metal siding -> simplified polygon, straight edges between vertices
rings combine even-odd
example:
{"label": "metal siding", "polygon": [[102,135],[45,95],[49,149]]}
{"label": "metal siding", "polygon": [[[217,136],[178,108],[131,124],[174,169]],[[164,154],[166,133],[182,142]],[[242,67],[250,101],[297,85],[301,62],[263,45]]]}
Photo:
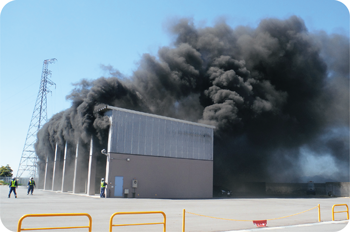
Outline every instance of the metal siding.
{"label": "metal siding", "polygon": [[124,112],[120,112],[120,117],[121,121],[120,125],[120,129],[122,137],[121,139],[121,143],[119,144],[120,148],[121,151],[125,151],[125,147],[126,133],[126,114],[125,116]]}
{"label": "metal siding", "polygon": [[145,150],[146,142],[145,144],[146,138],[146,118],[141,116],[140,115],[139,132],[139,153],[136,154],[146,154],[146,148]]}
{"label": "metal siding", "polygon": [[159,156],[159,144],[158,146],[159,142],[159,119],[157,118],[155,118],[153,122],[153,135],[150,135],[154,138],[152,146],[153,148],[153,155],[158,156]]}
{"label": "metal siding", "polygon": [[198,151],[199,144],[198,142],[199,134],[198,127],[194,126],[193,129],[194,127],[194,133],[193,148],[193,152],[195,159],[198,159],[199,158]]}
{"label": "metal siding", "polygon": [[183,143],[182,128],[183,124],[179,123],[178,124],[176,129],[177,131],[177,139],[178,153],[177,157],[180,158],[184,158],[183,152],[184,150]]}
{"label": "metal siding", "polygon": [[138,136],[139,136],[138,131],[138,125],[136,125],[138,122],[138,115],[137,115],[133,114],[135,115],[130,115],[131,123],[131,128],[130,149],[130,153],[133,154],[138,154]]}
{"label": "metal siding", "polygon": [[111,152],[114,152],[126,154],[133,154],[157,156],[192,159],[213,160],[213,129],[207,127],[159,118],[139,114],[135,114],[123,111],[113,110],[112,122],[113,128]]}
{"label": "metal siding", "polygon": [[172,125],[174,125],[173,129],[175,140],[175,147],[176,145],[175,152],[176,152],[175,155],[176,158],[181,156],[179,156],[180,151],[179,146],[179,141],[178,141],[179,139],[178,132],[177,130],[179,126],[178,122],[174,122],[174,124]]}
{"label": "metal siding", "polygon": [[146,117],[145,124],[146,122],[146,128],[145,132],[146,136],[146,145],[145,143],[146,150],[144,154],[147,155],[152,155],[152,143],[153,137],[150,135],[153,133],[152,128],[153,130],[152,124],[153,118]]}
{"label": "metal siding", "polygon": [[199,147],[199,154],[201,157],[205,157],[204,154],[205,154],[204,139],[203,132],[203,128],[201,128],[199,139],[200,144]]}
{"label": "metal siding", "polygon": [[166,156],[165,152],[164,151],[165,144],[166,140],[164,130],[166,126],[166,120],[160,119],[159,122],[159,140],[158,144],[159,152],[159,156]]}
{"label": "metal siding", "polygon": [[207,129],[206,127],[206,153],[206,154],[205,158],[208,159],[212,159],[212,144],[213,142],[212,131]]}
{"label": "metal siding", "polygon": [[184,150],[183,154],[184,154],[183,158],[191,158],[189,154],[189,126],[188,124],[184,124],[183,127],[183,144]]}
{"label": "metal siding", "polygon": [[195,138],[194,129],[194,125],[189,125],[190,129],[190,134],[191,140],[189,140],[189,154],[193,160],[194,159],[196,158],[194,152],[194,142]]}
{"label": "metal siding", "polygon": [[121,112],[122,122],[121,126],[123,135],[123,142],[119,145],[121,146],[121,150],[125,152],[123,153],[130,153],[130,144],[131,132],[130,132],[132,128],[130,124],[130,120],[127,114],[129,113]]}
{"label": "metal siding", "polygon": [[168,143],[166,147],[166,152],[170,157],[174,157],[176,154],[175,145],[174,147],[175,140],[174,142],[175,135],[174,137],[172,129],[173,127],[173,122],[171,121],[170,120],[167,124],[166,132],[167,136],[167,143]]}
{"label": "metal siding", "polygon": [[165,135],[165,137],[164,152],[165,156],[172,157],[171,149],[172,145],[171,143],[172,141],[172,136],[170,130],[172,121],[171,123],[171,121],[167,121],[166,124],[164,131]]}
{"label": "metal siding", "polygon": [[207,140],[208,136],[207,134],[207,130],[203,130],[204,135],[203,136],[203,149],[204,147],[203,151],[203,155],[202,156],[206,158],[208,158],[208,151]]}
{"label": "metal siding", "polygon": [[214,149],[214,130],[211,130],[211,138],[210,151],[210,155],[209,159],[212,160],[213,160],[213,157],[214,153],[213,155]]}
{"label": "metal siding", "polygon": [[116,125],[117,133],[113,133],[117,135],[114,136],[117,136],[117,140],[116,149],[119,150],[124,150],[124,137],[125,139],[124,131],[123,118],[124,118],[122,114],[121,113],[123,112],[118,112],[118,113],[115,120],[113,120],[113,125],[117,124]]}
{"label": "metal siding", "polygon": [[136,141],[133,141],[137,138],[138,134],[137,135],[135,128],[136,130],[136,126],[135,124],[137,120],[137,116],[139,115],[132,114],[134,115],[130,115],[130,122],[131,120],[130,125],[131,125],[130,136],[130,151],[129,153],[133,154],[137,154],[137,150],[136,152],[135,147],[137,145]]}
{"label": "metal siding", "polygon": [[163,143],[163,151],[162,149],[163,156],[170,156],[171,158],[171,155],[167,154],[167,151],[168,141],[170,141],[170,140],[167,134],[166,130],[168,126],[169,123],[170,125],[170,121],[164,120],[164,127],[162,131],[163,131],[163,136],[164,140]]}

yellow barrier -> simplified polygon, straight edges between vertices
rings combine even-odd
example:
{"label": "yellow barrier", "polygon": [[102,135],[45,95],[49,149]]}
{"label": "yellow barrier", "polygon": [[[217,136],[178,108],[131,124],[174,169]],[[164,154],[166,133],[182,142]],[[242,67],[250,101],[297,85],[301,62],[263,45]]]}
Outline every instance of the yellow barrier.
{"label": "yellow barrier", "polygon": [[[113,214],[110,218],[110,221],[109,232],[112,232],[112,227],[115,226],[125,226],[142,225],[152,225],[163,224],[163,232],[166,232],[166,216],[164,212],[160,211],[146,211],[142,212],[117,212]],[[149,223],[144,223],[126,224],[112,224],[114,216],[119,215],[124,215],[126,214],[162,214],[164,219],[164,221],[163,222]]]}
{"label": "yellow barrier", "polygon": [[[183,211],[183,217],[182,232],[185,232],[185,213],[186,213],[198,216],[210,218],[215,219],[225,220],[232,221],[255,221],[253,220],[244,220],[232,219],[222,218],[210,216],[203,215],[190,212],[186,212],[184,208]],[[316,208],[318,208],[318,219],[319,223],[321,221],[320,204],[318,204],[318,206],[312,208],[299,213],[294,214],[282,217],[269,219],[266,219],[266,221],[273,220],[281,219],[293,216],[304,213],[308,211],[312,210]]]}
{"label": "yellow barrier", "polygon": [[321,217],[320,204],[318,204],[318,221],[321,222]]}
{"label": "yellow barrier", "polygon": [[[54,214],[27,214],[23,216],[19,219],[17,230],[17,232],[18,232],[26,230],[42,230],[61,229],[73,229],[84,228],[88,228],[90,232],[92,231],[92,219],[90,215],[86,213],[58,213]],[[87,216],[89,219],[89,225],[87,226],[69,227],[57,227],[39,228],[21,228],[22,226],[22,222],[25,218],[30,217],[51,217],[53,216]]]}
{"label": "yellow barrier", "polygon": [[[347,204],[336,204],[332,206],[332,221],[334,221],[334,213],[339,213],[346,212],[347,214],[347,218],[349,221],[349,209]],[[345,211],[338,211],[334,212],[335,205],[336,206],[346,206],[347,210]]]}
{"label": "yellow barrier", "polygon": [[186,212],[184,208],[183,210],[183,214],[182,227],[182,232],[185,232],[185,212]]}
{"label": "yellow barrier", "polygon": [[312,208],[301,212],[299,213],[294,214],[282,217],[270,219],[265,219],[268,220],[274,220],[281,219],[293,216],[304,213],[308,211],[312,210],[316,208],[318,208],[318,216],[319,222],[321,221],[320,210],[320,206],[318,203],[318,206]]}

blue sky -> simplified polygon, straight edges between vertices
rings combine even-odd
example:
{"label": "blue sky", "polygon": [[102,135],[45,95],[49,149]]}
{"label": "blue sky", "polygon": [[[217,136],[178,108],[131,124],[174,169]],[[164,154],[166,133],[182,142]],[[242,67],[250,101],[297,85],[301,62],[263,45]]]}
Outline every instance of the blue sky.
{"label": "blue sky", "polygon": [[149,53],[156,55],[159,47],[171,45],[172,39],[167,30],[167,26],[173,18],[191,17],[197,25],[212,25],[218,20],[225,19],[233,28],[240,25],[256,27],[263,18],[270,17],[285,19],[292,15],[296,15],[302,18],[310,32],[323,30],[329,33],[337,33],[349,35],[349,11],[343,3],[332,0],[208,0],[169,0],[165,1],[155,0],[142,1],[138,0],[119,1],[115,0],[15,0],[4,6],[1,12],[0,25],[1,66],[0,75],[0,104],[1,110],[0,131],[1,165],[9,164],[16,174],[39,87],[43,61],[50,58],[57,58],[57,63],[48,65],[52,72],[52,81],[56,83],[56,88],[52,87],[52,93],[48,97],[48,118],[70,106],[70,102],[64,99],[73,88],[71,84],[77,82],[84,78],[92,80],[109,74],[101,68],[101,65],[110,65],[127,76],[131,75],[143,53]]}

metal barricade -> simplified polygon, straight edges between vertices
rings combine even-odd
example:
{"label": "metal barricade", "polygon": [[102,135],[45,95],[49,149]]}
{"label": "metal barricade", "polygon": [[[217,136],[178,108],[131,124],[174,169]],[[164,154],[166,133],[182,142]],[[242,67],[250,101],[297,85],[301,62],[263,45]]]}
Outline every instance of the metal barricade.
{"label": "metal barricade", "polygon": [[[152,225],[163,224],[163,232],[166,232],[166,216],[164,212],[160,211],[145,211],[141,212],[117,212],[113,214],[110,218],[110,221],[109,232],[112,232],[112,227],[115,226],[128,226],[145,225]],[[163,222],[147,223],[143,223],[125,224],[112,224],[114,216],[119,215],[127,215],[129,214],[162,214],[164,219]]]}
{"label": "metal barricade", "polygon": [[[90,232],[92,231],[92,219],[90,215],[86,213],[54,213],[50,214],[27,214],[21,217],[18,222],[17,232],[31,230],[42,230],[61,229],[73,229],[84,228],[88,228]],[[89,219],[89,225],[87,226],[66,227],[57,227],[39,228],[21,228],[22,226],[22,222],[25,218],[32,217],[54,217],[56,216],[87,216]]]}
{"label": "metal barricade", "polygon": [[[339,213],[346,212],[347,214],[347,218],[349,221],[349,209],[347,204],[336,204],[332,206],[332,221],[334,221],[334,213]],[[346,206],[347,210],[345,211],[334,211],[335,206]]]}

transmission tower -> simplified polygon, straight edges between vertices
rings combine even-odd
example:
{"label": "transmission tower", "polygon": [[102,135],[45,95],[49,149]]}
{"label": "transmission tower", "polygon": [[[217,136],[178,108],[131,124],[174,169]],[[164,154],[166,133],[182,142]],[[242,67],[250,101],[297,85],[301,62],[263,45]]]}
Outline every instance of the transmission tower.
{"label": "transmission tower", "polygon": [[56,58],[44,60],[39,91],[37,97],[28,131],[25,142],[16,177],[19,178],[24,174],[35,178],[37,175],[37,156],[35,152],[34,145],[37,139],[37,133],[45,123],[47,120],[47,93],[52,92],[48,89],[48,85],[56,85],[48,78],[51,77],[51,72],[48,68],[48,65],[55,62]]}

